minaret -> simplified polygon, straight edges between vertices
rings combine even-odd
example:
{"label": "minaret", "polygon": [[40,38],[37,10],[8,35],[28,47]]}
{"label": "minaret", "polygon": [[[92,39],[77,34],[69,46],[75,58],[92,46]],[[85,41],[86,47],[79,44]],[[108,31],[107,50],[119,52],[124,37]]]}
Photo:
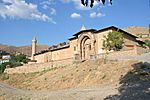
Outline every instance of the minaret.
{"label": "minaret", "polygon": [[80,29],[80,31],[86,30],[86,28],[83,24]]}
{"label": "minaret", "polygon": [[36,52],[36,45],[37,41],[35,37],[33,37],[32,42],[32,51],[31,60],[34,60],[34,55]]}

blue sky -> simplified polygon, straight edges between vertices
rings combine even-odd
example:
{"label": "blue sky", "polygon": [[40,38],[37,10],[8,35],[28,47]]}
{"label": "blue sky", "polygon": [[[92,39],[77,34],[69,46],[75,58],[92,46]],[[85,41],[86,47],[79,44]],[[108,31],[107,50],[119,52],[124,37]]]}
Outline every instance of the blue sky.
{"label": "blue sky", "polygon": [[0,44],[5,44],[12,45],[16,46],[31,45],[31,40],[35,35],[38,40],[38,44],[46,44],[50,45],[57,44],[57,43],[67,41],[67,39],[80,30],[81,25],[85,25],[88,28],[100,29],[104,27],[108,27],[109,26],[114,25],[120,28],[123,28],[129,26],[141,26],[148,27],[148,26],[150,22],[150,8],[149,4],[150,0],[113,0],[113,4],[111,7],[108,2],[103,6],[103,5],[99,3],[95,3],[95,5],[92,9],[87,7],[83,7],[80,3],[80,0],[0,0]]}

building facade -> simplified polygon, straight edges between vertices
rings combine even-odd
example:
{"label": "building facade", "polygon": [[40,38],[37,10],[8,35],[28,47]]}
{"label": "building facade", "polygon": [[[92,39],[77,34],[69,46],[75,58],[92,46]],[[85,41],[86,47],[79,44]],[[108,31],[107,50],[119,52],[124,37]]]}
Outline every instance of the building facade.
{"label": "building facade", "polygon": [[80,32],[77,33],[72,36],[74,37],[67,39],[69,40],[68,42],[60,43],[61,44],[51,46],[48,50],[44,50],[40,52],[36,53],[35,54],[36,46],[36,42],[32,43],[32,50],[35,52],[32,52],[32,60],[36,60],[37,62],[38,63],[54,61],[60,60],[71,59],[91,59],[96,57],[96,55],[99,55],[105,53],[105,51],[103,48],[103,42],[105,38],[104,37],[110,32],[117,31],[123,33],[124,41],[123,47],[122,50],[127,50],[134,49],[137,45],[141,45],[143,42],[137,39],[137,37],[123,30],[113,26],[105,28],[99,30],[93,29],[87,29],[84,27],[81,28]]}

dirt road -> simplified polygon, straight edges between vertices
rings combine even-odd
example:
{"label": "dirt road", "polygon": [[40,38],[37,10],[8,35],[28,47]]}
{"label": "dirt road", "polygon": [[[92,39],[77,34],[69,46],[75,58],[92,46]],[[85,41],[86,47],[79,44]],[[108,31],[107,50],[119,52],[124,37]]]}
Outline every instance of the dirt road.
{"label": "dirt road", "polygon": [[54,91],[34,91],[19,89],[12,87],[6,84],[0,83],[0,100],[103,100],[103,98],[111,94],[116,94],[117,92],[116,86],[114,85],[108,86],[104,85],[106,86],[100,86],[90,87],[82,89],[83,88],[77,88],[64,90]]}

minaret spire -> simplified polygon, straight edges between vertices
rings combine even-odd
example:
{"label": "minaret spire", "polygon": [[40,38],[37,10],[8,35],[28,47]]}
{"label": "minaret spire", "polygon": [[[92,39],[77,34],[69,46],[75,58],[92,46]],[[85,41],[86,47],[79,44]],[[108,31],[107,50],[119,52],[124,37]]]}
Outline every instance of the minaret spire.
{"label": "minaret spire", "polygon": [[37,42],[36,37],[33,37],[32,42],[32,51],[31,60],[34,60],[34,55],[36,52],[36,50],[37,46],[36,48],[37,44],[36,46]]}

